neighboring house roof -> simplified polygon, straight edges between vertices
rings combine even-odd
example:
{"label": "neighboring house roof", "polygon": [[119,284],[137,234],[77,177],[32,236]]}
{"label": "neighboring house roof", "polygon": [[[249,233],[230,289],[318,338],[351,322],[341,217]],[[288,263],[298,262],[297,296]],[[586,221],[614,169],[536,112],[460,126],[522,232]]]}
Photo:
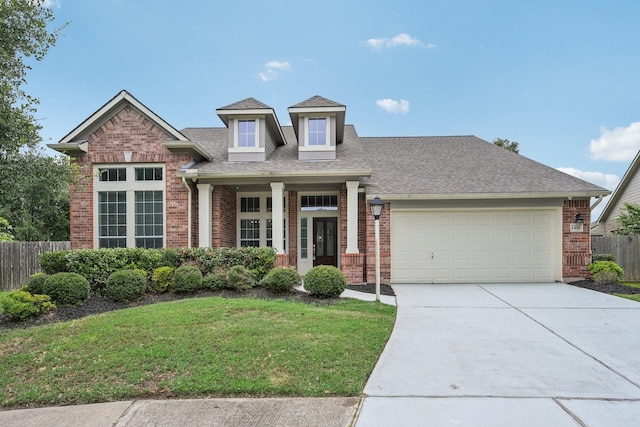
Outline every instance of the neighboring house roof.
{"label": "neighboring house roof", "polygon": [[618,185],[607,202],[596,223],[606,222],[610,219],[616,218],[620,208],[626,203],[640,203],[640,175],[637,173],[640,168],[640,150],[632,162]]}
{"label": "neighboring house roof", "polygon": [[298,145],[292,126],[286,126],[282,128],[287,144],[276,149],[265,161],[251,162],[227,162],[228,142],[228,128],[187,128],[180,131],[192,140],[197,142],[213,155],[213,160],[209,162],[201,162],[192,166],[183,176],[189,176],[197,171],[198,178],[241,178],[288,177],[310,177],[315,180],[320,180],[324,177],[369,176],[371,172],[371,167],[360,144],[355,128],[351,125],[346,125],[344,142],[336,147],[337,153],[336,160],[326,161],[312,161],[298,160]]}
{"label": "neighboring house roof", "polygon": [[492,198],[565,197],[591,197],[608,194],[608,190],[569,175],[473,136],[451,136],[447,137],[360,137],[373,170],[366,193],[389,199],[398,198],[438,199],[443,198]]}

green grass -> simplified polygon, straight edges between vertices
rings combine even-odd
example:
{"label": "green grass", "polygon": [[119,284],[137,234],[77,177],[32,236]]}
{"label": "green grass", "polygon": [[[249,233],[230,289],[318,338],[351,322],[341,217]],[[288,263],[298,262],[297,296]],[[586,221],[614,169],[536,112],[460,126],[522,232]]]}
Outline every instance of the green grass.
{"label": "green grass", "polygon": [[[613,295],[620,297],[628,299],[635,301],[640,302],[640,294],[617,294],[617,293]],[[640,288],[640,283],[628,282],[623,282],[620,284],[627,286],[636,288]]]}
{"label": "green grass", "polygon": [[280,300],[224,299],[215,297],[190,299],[131,308],[66,322],[16,330],[0,330],[0,402],[3,407],[73,404],[122,400],[131,398],[254,396],[352,396],[360,394],[391,332],[395,317],[395,307],[375,303],[346,299],[331,305],[311,305]]}

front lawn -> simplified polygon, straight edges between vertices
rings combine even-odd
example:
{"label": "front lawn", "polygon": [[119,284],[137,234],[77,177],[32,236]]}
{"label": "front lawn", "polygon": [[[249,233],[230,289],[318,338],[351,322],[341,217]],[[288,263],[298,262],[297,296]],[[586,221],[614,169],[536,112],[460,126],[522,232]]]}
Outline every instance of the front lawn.
{"label": "front lawn", "polygon": [[19,407],[99,402],[138,398],[170,398],[244,396],[354,396],[360,394],[391,332],[395,317],[395,307],[381,304],[343,298],[332,304],[318,305],[280,300],[208,297],[189,299],[130,308],[74,320],[15,330],[0,330],[0,402],[3,407]]}

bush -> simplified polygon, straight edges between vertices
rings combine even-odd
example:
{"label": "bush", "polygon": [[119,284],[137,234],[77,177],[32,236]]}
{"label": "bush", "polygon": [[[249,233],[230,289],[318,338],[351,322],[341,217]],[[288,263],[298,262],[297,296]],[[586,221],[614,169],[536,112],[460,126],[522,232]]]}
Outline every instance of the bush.
{"label": "bush", "polygon": [[25,288],[28,293],[35,294],[45,294],[44,286],[47,279],[49,275],[42,273],[36,273],[30,277],[30,279]]}
{"label": "bush", "polygon": [[117,271],[111,274],[108,279],[104,291],[106,296],[116,301],[123,302],[131,302],[141,297],[145,292],[147,284],[146,278],[136,269],[126,269]]}
{"label": "bush", "polygon": [[598,261],[611,261],[615,262],[615,256],[612,254],[592,254],[592,262],[594,263]]}
{"label": "bush", "polygon": [[165,266],[163,267],[159,267],[153,270],[152,276],[152,280],[151,291],[155,293],[161,293],[169,291],[173,288],[173,278],[175,270],[173,267]]}
{"label": "bush", "polygon": [[[612,277],[614,282],[607,282],[610,283],[617,283],[621,279],[624,274],[624,270],[613,261],[597,261],[589,264],[588,268],[594,279],[594,282],[598,277],[598,280],[611,280]],[[607,273],[607,276],[603,275],[603,273]]]}
{"label": "bush", "polygon": [[218,290],[227,287],[226,276],[226,272],[222,271],[217,271],[219,272],[209,273],[203,277],[203,288],[210,290]]}
{"label": "bush", "polygon": [[202,288],[203,276],[199,268],[195,266],[184,265],[177,268],[174,273],[174,290],[178,293],[183,293],[194,292]]}
{"label": "bush", "polygon": [[261,279],[275,266],[276,254],[275,249],[271,247],[251,247],[229,248],[183,248],[179,250],[180,264],[193,264],[198,266],[203,274],[214,273],[219,270],[228,270],[232,267],[238,265],[243,266],[254,274],[257,279]]}
{"label": "bush", "polygon": [[281,267],[275,267],[261,280],[261,285],[274,292],[281,292],[283,293],[292,291],[295,286],[297,286],[301,283],[301,279],[297,271],[293,268]]}
{"label": "bush", "polygon": [[598,285],[605,285],[609,284],[616,283],[618,282],[616,273],[612,271],[602,271],[593,275],[593,281]]}
{"label": "bush", "polygon": [[26,291],[16,291],[7,295],[2,301],[4,312],[11,318],[17,320],[23,320],[29,317],[56,309],[56,305],[51,302],[51,298],[47,295],[34,295]]}
{"label": "bush", "polygon": [[304,277],[304,287],[311,295],[321,297],[337,297],[347,288],[347,281],[345,275],[337,268],[333,266],[320,265],[312,268]]}
{"label": "bush", "polygon": [[42,269],[45,273],[50,275],[62,272],[68,272],[68,263],[67,256],[70,251],[66,250],[60,250],[62,251],[50,252],[46,252],[39,255],[39,259],[40,265]]}
{"label": "bush", "polygon": [[256,282],[255,278],[251,272],[248,269],[241,265],[237,265],[230,268],[226,276],[226,283],[227,287],[235,290],[242,291],[247,290],[255,286]]}
{"label": "bush", "polygon": [[80,306],[84,304],[88,301],[90,294],[90,286],[87,280],[82,276],[76,273],[56,273],[47,278],[44,288],[45,294],[50,296],[54,303],[61,305],[71,305]]}

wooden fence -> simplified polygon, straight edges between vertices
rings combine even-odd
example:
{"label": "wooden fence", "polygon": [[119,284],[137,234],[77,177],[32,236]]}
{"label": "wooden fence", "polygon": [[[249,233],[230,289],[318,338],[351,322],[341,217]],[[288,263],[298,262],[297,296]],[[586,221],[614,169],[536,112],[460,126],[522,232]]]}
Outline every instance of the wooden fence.
{"label": "wooden fence", "polygon": [[70,242],[0,242],[0,290],[5,291],[18,289],[28,281],[31,275],[41,271],[38,259],[38,255],[47,252],[70,249]]}
{"label": "wooden fence", "polygon": [[625,273],[622,279],[624,281],[640,281],[640,236],[619,236],[591,236],[592,253],[597,254],[611,254],[615,256],[616,263],[622,267]]}

